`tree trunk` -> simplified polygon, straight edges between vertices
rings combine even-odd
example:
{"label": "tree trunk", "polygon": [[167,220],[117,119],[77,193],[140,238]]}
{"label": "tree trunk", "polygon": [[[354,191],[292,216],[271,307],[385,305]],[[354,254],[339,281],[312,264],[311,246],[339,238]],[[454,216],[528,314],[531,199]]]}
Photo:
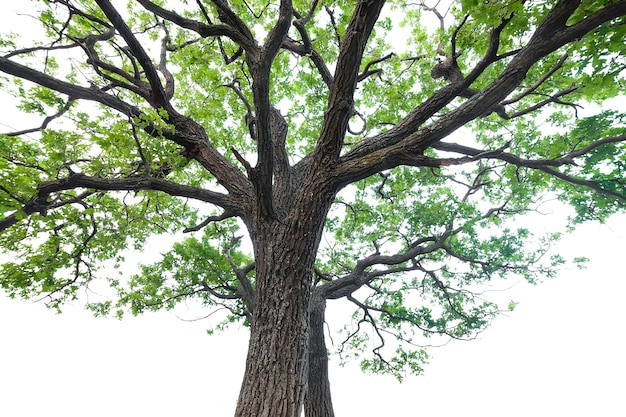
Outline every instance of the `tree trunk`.
{"label": "tree trunk", "polygon": [[315,259],[327,209],[301,211],[300,216],[290,220],[272,221],[262,227],[256,234],[252,233],[255,249],[256,275],[255,306],[252,316],[250,340],[245,372],[235,417],[300,417],[304,400],[308,367],[308,310]]}
{"label": "tree trunk", "polygon": [[326,301],[322,296],[313,292],[310,303],[309,312],[309,359],[308,382],[304,405],[305,413],[305,417],[334,417],[328,373],[328,356],[325,344],[324,329]]}

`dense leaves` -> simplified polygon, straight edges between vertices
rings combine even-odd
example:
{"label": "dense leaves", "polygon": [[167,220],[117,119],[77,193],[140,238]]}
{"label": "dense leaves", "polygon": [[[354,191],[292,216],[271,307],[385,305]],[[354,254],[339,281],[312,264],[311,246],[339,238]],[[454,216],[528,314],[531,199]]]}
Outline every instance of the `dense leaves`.
{"label": "dense leaves", "polygon": [[[4,133],[0,137],[0,208],[3,257],[0,284],[10,297],[42,298],[55,309],[87,292],[87,306],[97,314],[123,316],[193,303],[207,314],[224,309],[215,329],[240,320],[252,329],[252,348],[267,329],[289,347],[301,345],[299,329],[285,341],[286,324],[304,323],[325,305],[318,300],[345,299],[354,313],[351,320],[331,320],[344,336],[335,348],[343,358],[360,357],[364,371],[419,374],[428,356],[424,346],[477,336],[501,311],[515,306],[486,296],[505,279],[539,282],[567,261],[582,261],[585,254],[548,254],[560,232],[522,220],[556,199],[569,214],[569,225],[605,219],[625,207],[626,126],[623,110],[618,106],[626,72],[626,1],[472,1],[437,2],[377,1],[130,1],[126,7],[106,0],[43,0],[30,2],[22,23],[38,30],[2,34],[0,41],[0,86],[21,116],[3,115]],[[290,320],[265,317],[268,309],[286,315],[295,301],[307,303]],[[322,330],[309,346],[311,356],[325,350]],[[280,372],[269,368],[247,378]],[[294,388],[294,409],[303,401]],[[248,405],[243,388],[240,407]],[[156,240],[164,250],[151,250]]]}

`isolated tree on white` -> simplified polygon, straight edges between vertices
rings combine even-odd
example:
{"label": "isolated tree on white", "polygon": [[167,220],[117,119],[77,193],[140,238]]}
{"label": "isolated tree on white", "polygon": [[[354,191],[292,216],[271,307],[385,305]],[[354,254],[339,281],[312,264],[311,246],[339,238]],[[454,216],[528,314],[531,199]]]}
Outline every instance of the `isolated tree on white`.
{"label": "isolated tree on white", "polygon": [[[3,248],[9,259],[0,270],[0,284],[11,297],[44,297],[54,309],[75,298],[95,280],[107,280],[118,298],[89,301],[96,315],[169,309],[184,300],[199,299],[207,310],[225,307],[232,313],[220,327],[237,320],[250,327],[249,351],[236,417],[297,417],[333,416],[324,329],[325,300],[344,298],[357,309],[338,348],[343,355],[361,354],[363,369],[374,372],[419,372],[426,358],[423,337],[473,338],[502,310],[478,293],[494,279],[520,275],[530,281],[552,274],[563,258],[542,256],[556,236],[537,237],[512,221],[553,197],[575,208],[572,224],[606,217],[624,208],[626,185],[624,177],[626,128],[623,112],[606,109],[585,118],[577,115],[584,102],[602,103],[624,90],[626,1],[456,1],[449,7],[429,2],[204,0],[172,1],[47,0],[32,2],[32,20],[42,31],[2,34],[0,64],[2,90],[18,98],[20,111],[41,116],[41,126],[0,135],[0,227]],[[122,265],[125,248],[141,249],[150,236],[190,233],[172,241],[172,249],[131,277],[110,275],[105,265]],[[242,241],[250,241],[253,251],[247,254]]]}

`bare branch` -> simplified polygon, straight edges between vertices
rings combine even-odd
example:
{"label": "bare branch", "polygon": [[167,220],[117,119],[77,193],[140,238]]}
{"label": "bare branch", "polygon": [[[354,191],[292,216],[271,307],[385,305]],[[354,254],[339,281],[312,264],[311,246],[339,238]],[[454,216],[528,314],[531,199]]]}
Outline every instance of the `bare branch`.
{"label": "bare branch", "polygon": [[334,31],[337,46],[340,46],[342,42],[341,37],[339,33],[338,27],[336,23],[336,20],[334,15],[334,11],[327,6],[323,7],[329,16],[330,21]]}
{"label": "bare branch", "polygon": [[288,50],[302,57],[308,57],[312,61],[322,78],[325,84],[330,88],[333,81],[333,76],[325,62],[320,54],[313,46],[305,26],[305,19],[297,19],[292,23],[297,30],[301,37],[302,45],[297,45],[292,41],[288,39],[283,41],[283,47]]}
{"label": "bare branch", "polygon": [[385,61],[391,59],[395,54],[391,53],[379,58],[375,59],[368,62],[365,67],[363,71],[359,74],[357,78],[358,82],[362,81],[368,77],[375,74],[382,72],[382,70],[378,69],[370,70],[371,67],[377,64]]}
{"label": "bare branch", "polygon": [[223,84],[217,87],[225,87],[230,89],[234,92],[244,105],[246,108],[245,122],[248,128],[251,140],[257,141],[256,122],[252,106],[241,90],[239,83],[239,80],[236,78],[227,84]]}
{"label": "bare branch", "polygon": [[571,106],[576,110],[576,104],[563,102],[560,98],[577,90],[577,87],[573,86],[561,91],[525,109],[517,111],[511,114],[509,118],[514,118],[519,117],[537,110],[551,103],[553,103]]}
{"label": "bare branch", "polygon": [[236,216],[236,212],[225,210],[221,215],[215,216],[210,216],[200,223],[192,227],[188,227],[183,230],[183,233],[189,233],[198,231],[202,229],[211,223],[222,221]]}
{"label": "bare branch", "polygon": [[171,100],[174,94],[175,86],[175,82],[174,78],[172,74],[167,68],[167,47],[170,40],[169,32],[166,25],[162,23],[159,24],[165,33],[161,41],[160,60],[157,68],[163,75],[165,79],[166,83],[164,90],[166,100]]}

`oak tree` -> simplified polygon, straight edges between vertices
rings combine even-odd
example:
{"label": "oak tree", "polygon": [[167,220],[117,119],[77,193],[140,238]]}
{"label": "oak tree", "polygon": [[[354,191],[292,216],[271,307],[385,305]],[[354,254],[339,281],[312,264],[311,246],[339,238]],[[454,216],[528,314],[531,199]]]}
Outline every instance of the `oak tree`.
{"label": "oak tree", "polygon": [[[437,338],[470,339],[485,328],[504,307],[485,297],[482,291],[502,278],[519,277],[532,282],[551,275],[566,260],[558,255],[544,256],[557,234],[540,235],[517,220],[552,198],[573,208],[570,224],[604,219],[625,207],[626,115],[608,104],[623,91],[626,66],[626,1],[606,0],[403,1],[207,0],[32,0],[19,15],[24,23],[1,33],[0,86],[34,125],[22,127],[7,110],[1,118],[6,130],[0,137],[0,229],[4,254],[0,282],[10,297],[43,298],[54,309],[88,291],[87,307],[102,316],[174,308],[179,302],[195,300],[208,311],[224,307],[229,312],[217,329],[237,321],[250,328],[249,349],[236,417],[261,417],[332,416],[325,324],[326,301],[343,299],[356,310],[335,347],[344,358],[360,357],[364,371],[419,374],[427,357],[424,346]],[[136,273],[125,274],[129,249],[139,253],[154,236],[171,242],[170,249],[153,259],[142,259]],[[104,281],[110,289],[103,297],[88,292]]]}

